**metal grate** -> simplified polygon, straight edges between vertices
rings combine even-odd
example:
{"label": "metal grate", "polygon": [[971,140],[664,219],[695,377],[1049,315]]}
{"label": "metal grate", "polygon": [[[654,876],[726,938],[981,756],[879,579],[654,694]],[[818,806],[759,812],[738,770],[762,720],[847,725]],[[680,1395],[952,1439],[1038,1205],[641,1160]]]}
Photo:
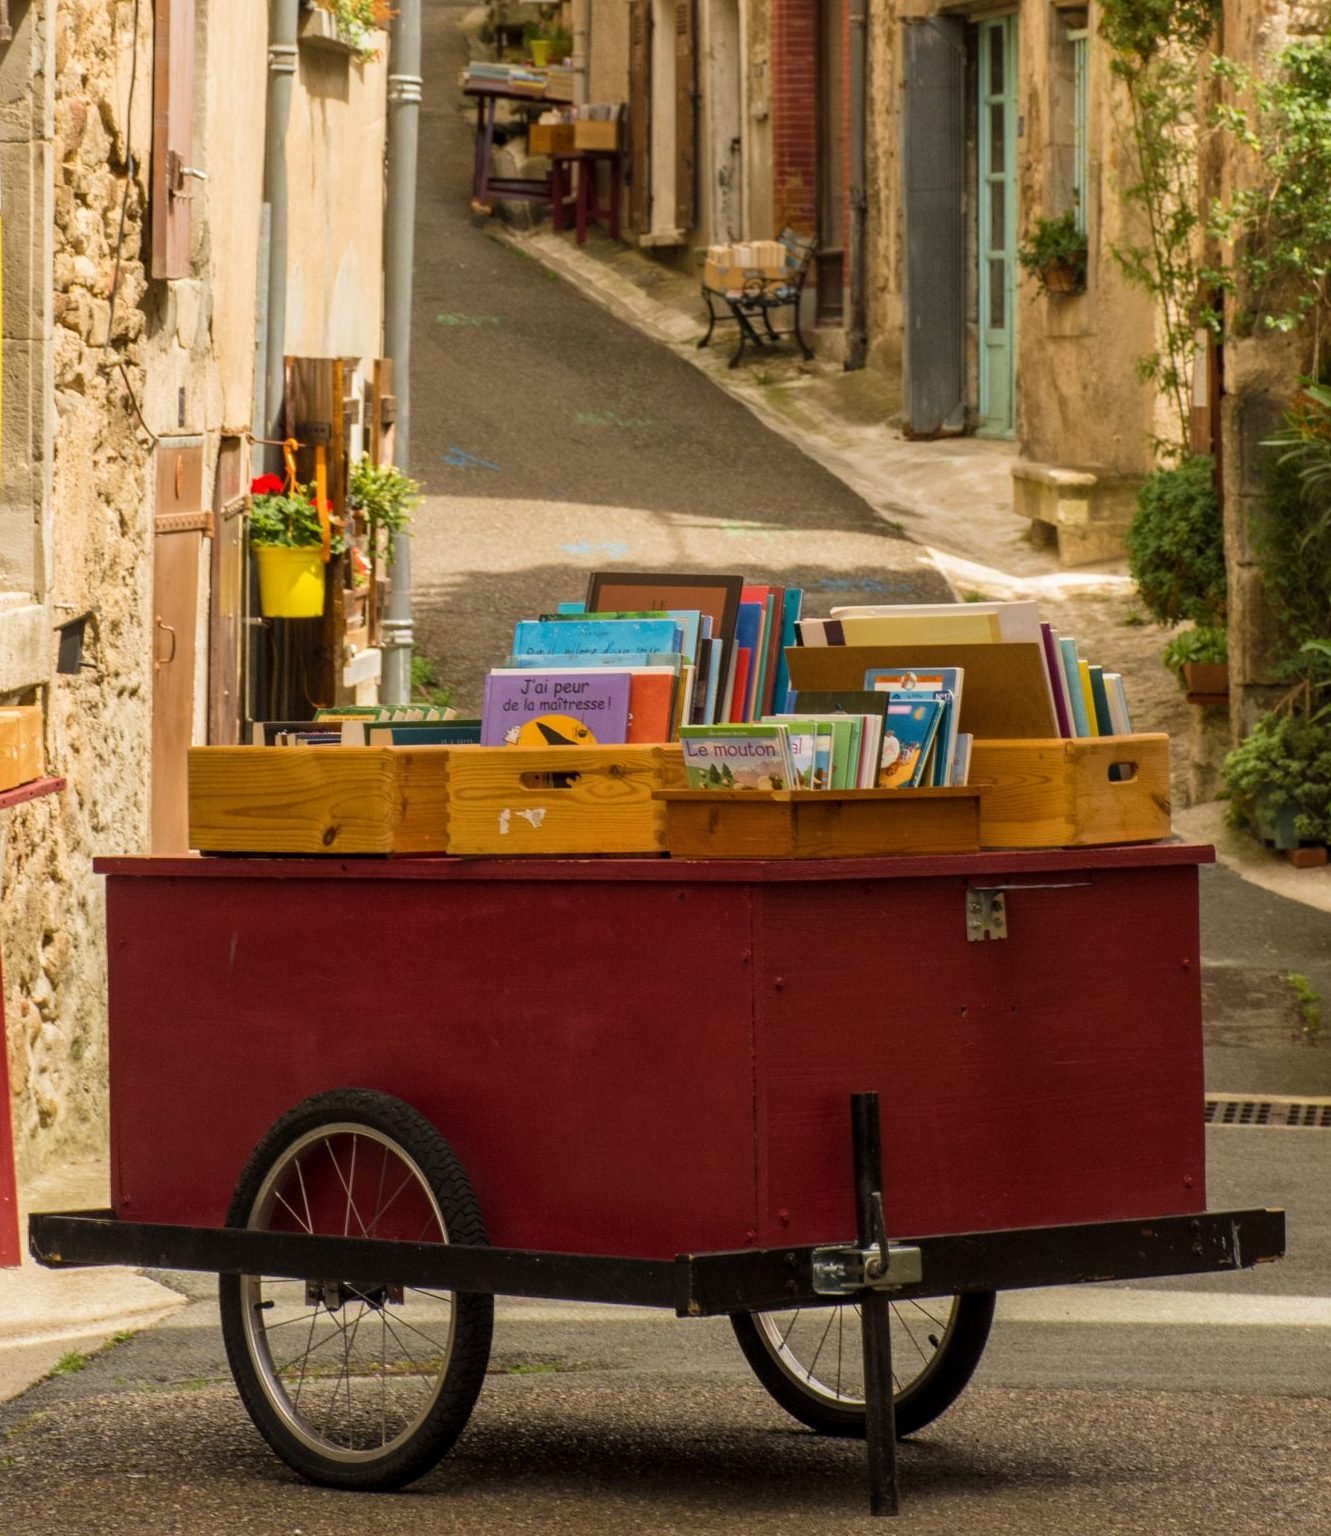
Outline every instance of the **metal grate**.
{"label": "metal grate", "polygon": [[1307,1128],[1331,1129],[1331,1099],[1276,1096],[1242,1097],[1207,1095],[1205,1102],[1205,1124],[1245,1127]]}

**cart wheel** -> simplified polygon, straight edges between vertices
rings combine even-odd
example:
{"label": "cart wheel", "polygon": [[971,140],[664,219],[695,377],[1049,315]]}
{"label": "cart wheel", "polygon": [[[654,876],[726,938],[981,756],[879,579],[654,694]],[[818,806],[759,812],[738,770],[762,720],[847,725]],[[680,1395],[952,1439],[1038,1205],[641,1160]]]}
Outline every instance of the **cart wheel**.
{"label": "cart wheel", "polygon": [[[220,1277],[221,1322],[228,1359],[240,1396],[258,1429],[281,1459],[314,1483],[363,1491],[399,1488],[424,1474],[450,1449],[468,1420],[486,1372],[493,1324],[492,1297],[390,1285],[356,1286],[328,1277],[293,1280],[251,1275]],[[468,1178],[450,1147],[426,1119],[402,1101],[369,1090],[340,1090],[313,1096],[282,1117],[259,1144],[241,1177],[228,1213],[228,1225],[267,1231],[485,1245],[487,1232]]]}
{"label": "cart wheel", "polygon": [[[865,1431],[863,1368],[859,1307],[853,1302],[826,1306],[732,1315],[732,1323],[741,1348],[762,1385],[787,1412],[821,1434],[863,1438]],[[983,1353],[993,1317],[994,1292],[975,1292],[939,1298],[897,1301],[890,1304],[895,1423],[898,1439],[925,1427],[949,1407],[967,1385]]]}

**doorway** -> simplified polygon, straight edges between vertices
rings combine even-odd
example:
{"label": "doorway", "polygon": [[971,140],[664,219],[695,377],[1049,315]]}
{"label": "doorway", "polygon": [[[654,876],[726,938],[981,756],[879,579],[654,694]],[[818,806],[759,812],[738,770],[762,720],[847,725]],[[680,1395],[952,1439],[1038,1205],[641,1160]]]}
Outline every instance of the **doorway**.
{"label": "doorway", "polygon": [[707,13],[708,27],[707,52],[709,87],[705,97],[709,113],[708,134],[711,171],[709,236],[711,243],[727,243],[743,239],[742,102],[743,93],[740,0],[712,0]]}
{"label": "doorway", "polygon": [[1015,424],[1015,331],[1017,76],[1017,16],[1013,14],[978,24],[978,185],[977,189],[979,286],[979,435],[1011,438]]}
{"label": "doorway", "polygon": [[845,209],[848,186],[846,152],[847,100],[845,86],[846,34],[845,0],[817,0],[816,75],[816,119],[817,323],[837,327],[844,321],[844,283]]}

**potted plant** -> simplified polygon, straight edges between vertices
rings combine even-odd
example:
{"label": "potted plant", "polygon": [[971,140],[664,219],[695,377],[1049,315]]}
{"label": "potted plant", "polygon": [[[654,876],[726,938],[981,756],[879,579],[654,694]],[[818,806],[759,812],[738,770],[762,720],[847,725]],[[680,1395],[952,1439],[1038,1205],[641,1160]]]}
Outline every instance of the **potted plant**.
{"label": "potted plant", "polygon": [[1087,277],[1088,243],[1085,232],[1078,227],[1075,209],[1053,218],[1038,217],[1017,253],[1020,264],[1035,277],[1040,291],[1049,296],[1068,296],[1084,291]]}
{"label": "potted plant", "polygon": [[322,615],[325,598],[325,568],[328,556],[342,553],[346,546],[341,533],[330,525],[325,553],[325,520],[330,510],[327,505],[322,519],[310,489],[291,478],[285,481],[275,474],[264,474],[251,483],[247,536],[257,564],[261,610],[265,616],[277,618],[308,618]]}
{"label": "potted plant", "polygon": [[1227,634],[1223,628],[1206,625],[1198,625],[1178,632],[1165,646],[1163,657],[1165,665],[1177,678],[1190,703],[1212,705],[1223,703],[1228,697],[1229,688]]}
{"label": "potted plant", "polygon": [[372,633],[377,634],[382,606],[379,576],[382,568],[391,568],[392,536],[405,530],[410,524],[413,510],[421,499],[419,484],[393,465],[378,465],[365,453],[352,466],[349,485],[349,504],[365,525],[366,578],[370,597],[370,622]]}
{"label": "potted plant", "polygon": [[1331,844],[1331,706],[1308,713],[1274,711],[1260,717],[1245,741],[1226,758],[1224,774],[1235,820],[1249,823],[1261,839],[1284,851],[1303,844]]}
{"label": "potted plant", "polygon": [[[380,57],[380,41],[377,35],[388,27],[394,13],[390,0],[305,0],[311,11],[324,13],[330,20],[324,24],[331,27],[334,41],[349,52],[362,64]],[[312,39],[327,35],[314,33]]]}

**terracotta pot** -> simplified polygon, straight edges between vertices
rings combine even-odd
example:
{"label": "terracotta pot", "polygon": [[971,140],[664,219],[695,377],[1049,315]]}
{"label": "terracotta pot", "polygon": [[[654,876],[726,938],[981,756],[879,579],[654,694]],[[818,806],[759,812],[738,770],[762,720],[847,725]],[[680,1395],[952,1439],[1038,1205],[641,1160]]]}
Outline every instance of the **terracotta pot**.
{"label": "terracotta pot", "polygon": [[1082,292],[1086,284],[1076,264],[1062,260],[1050,262],[1040,269],[1040,279],[1046,293],[1059,296],[1068,296]]}
{"label": "terracotta pot", "polygon": [[1184,682],[1188,701],[1195,704],[1212,705],[1227,702],[1229,692],[1228,663],[1206,663],[1192,662],[1183,664]]}

